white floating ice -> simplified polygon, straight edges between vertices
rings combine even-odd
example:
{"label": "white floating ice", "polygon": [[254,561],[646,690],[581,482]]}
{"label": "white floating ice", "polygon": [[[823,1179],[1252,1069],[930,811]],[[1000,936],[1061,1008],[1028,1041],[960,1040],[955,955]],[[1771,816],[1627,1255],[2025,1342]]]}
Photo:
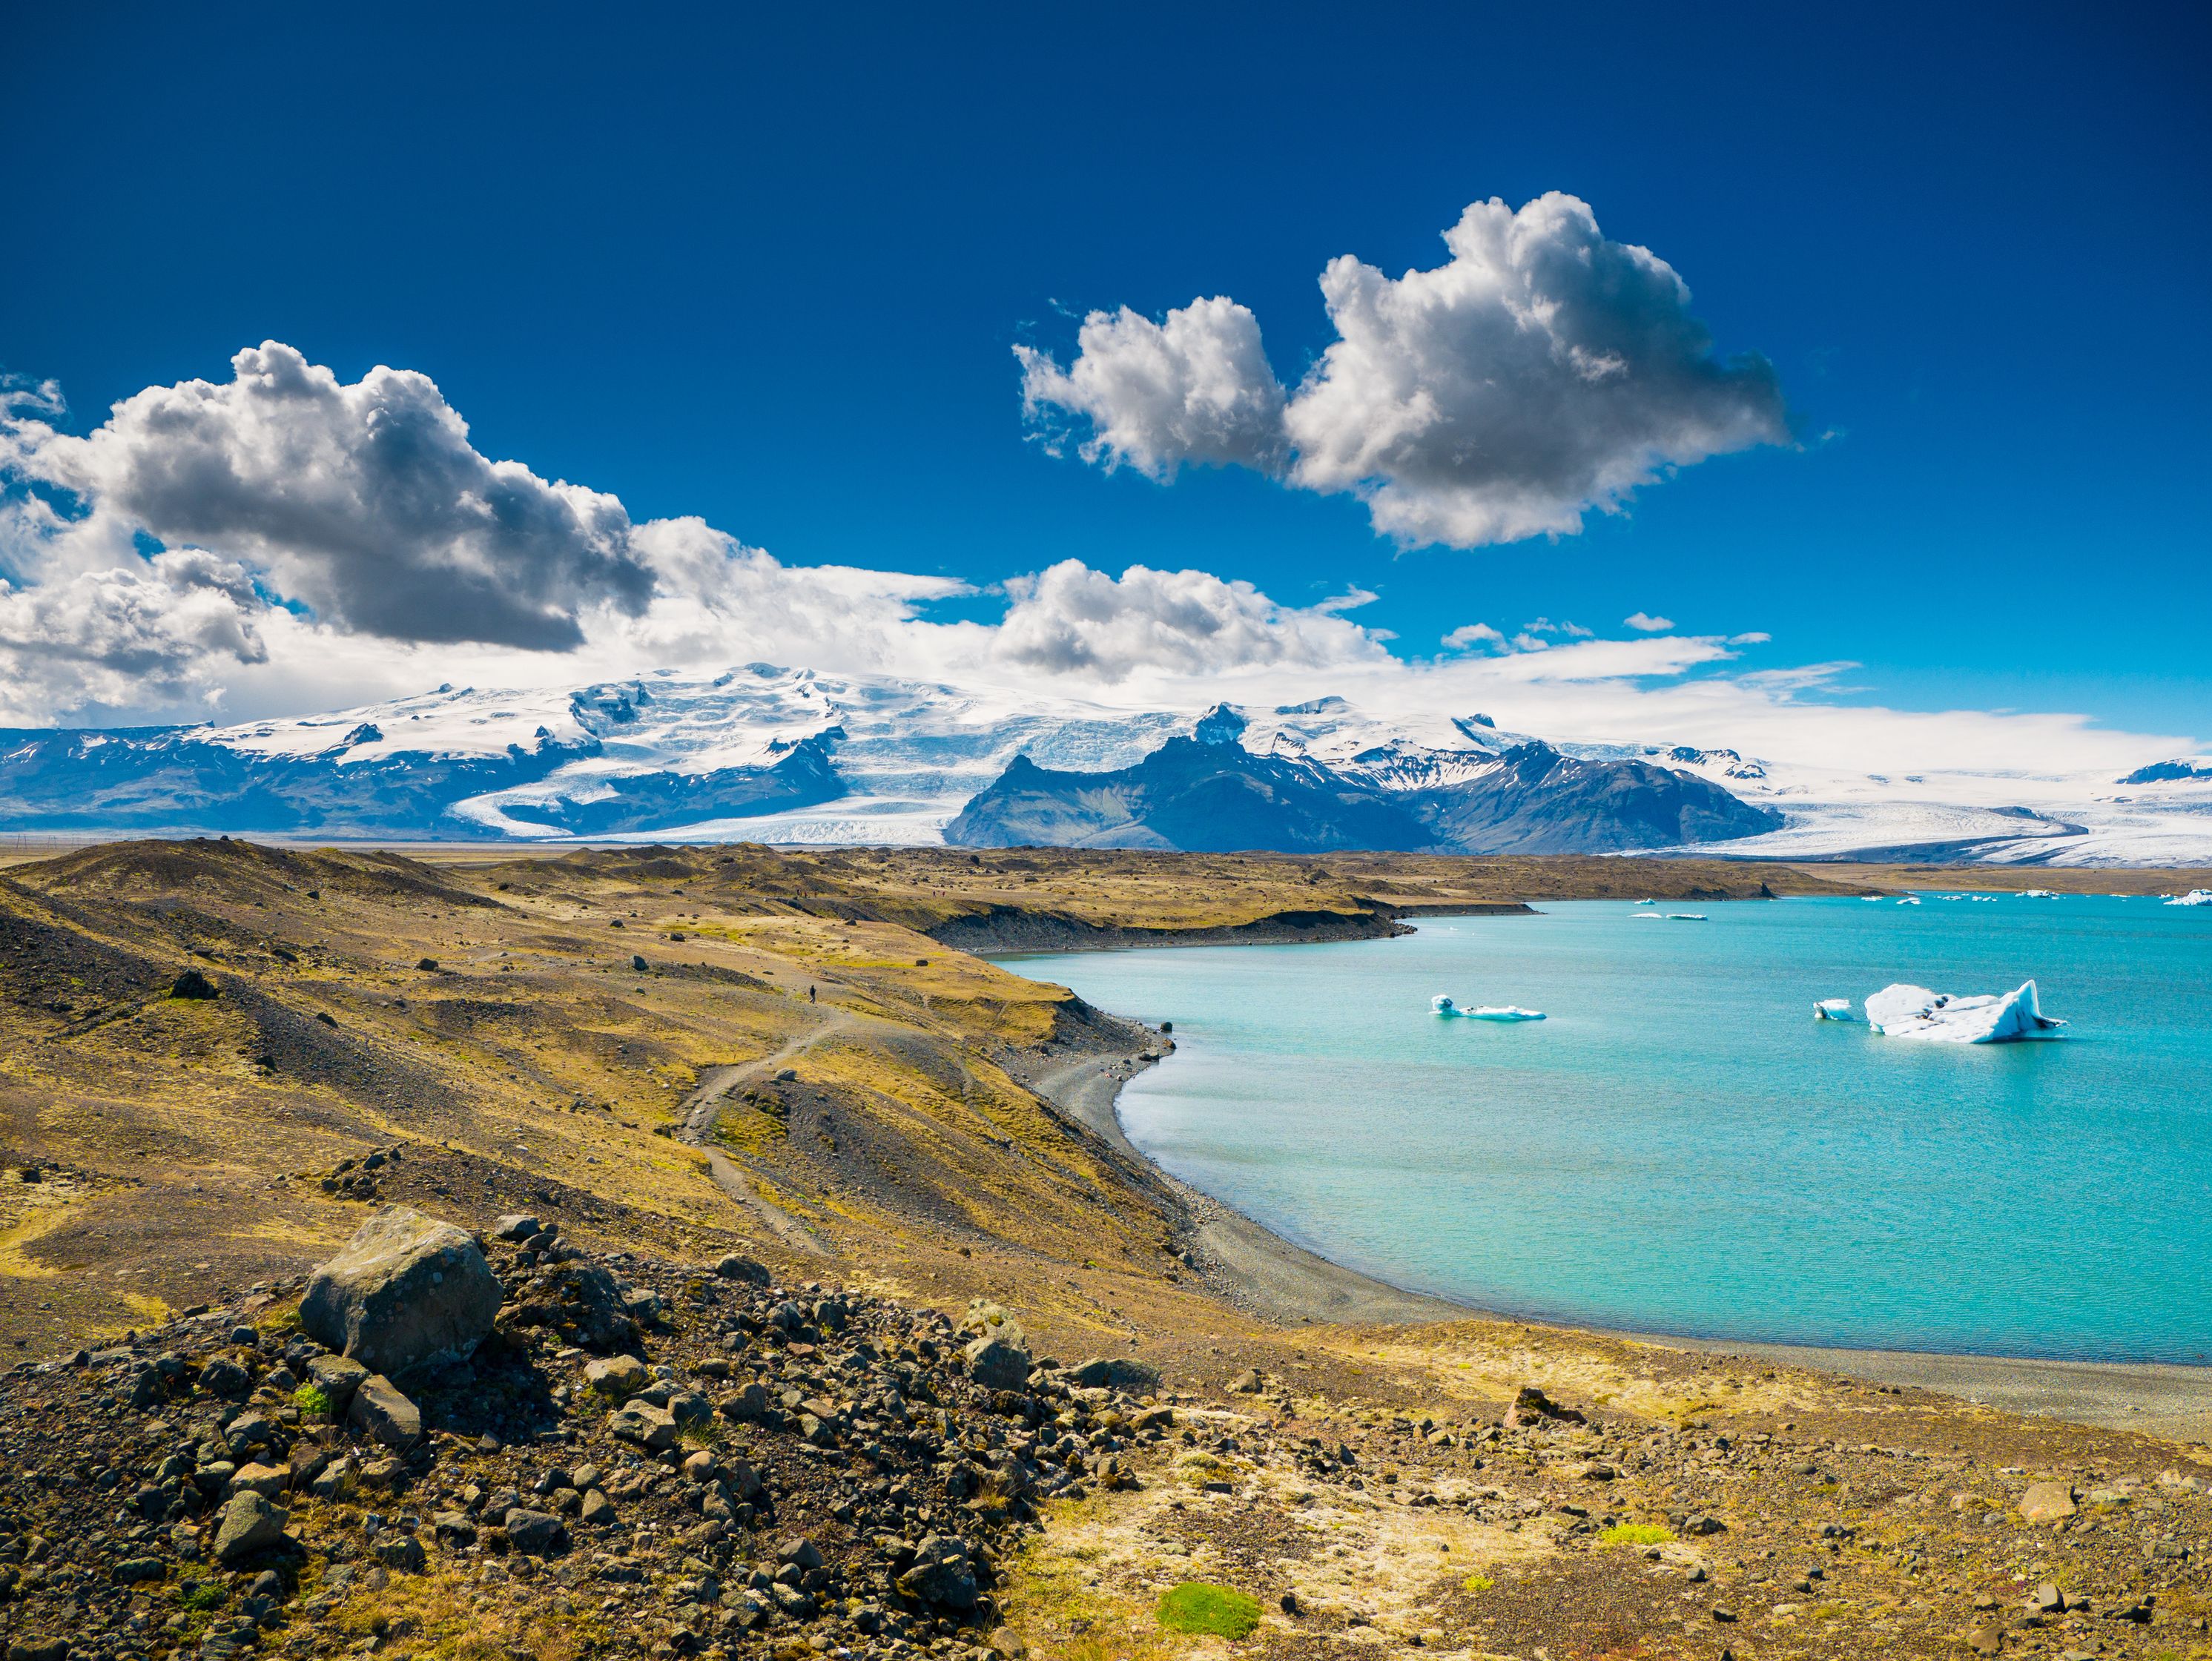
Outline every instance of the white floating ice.
{"label": "white floating ice", "polygon": [[2059,1037],[2065,1022],[2041,1014],[2035,981],[2028,980],[2008,995],[1945,995],[1916,985],[1895,983],[1865,999],[1863,1016],[1868,1025],[1881,1036],[1958,1043],[1983,1043]]}
{"label": "white floating ice", "polygon": [[1675,921],[1707,921],[1707,914],[1680,913],[1666,913],[1666,920]]}
{"label": "white floating ice", "polygon": [[2020,891],[2019,897],[2022,898],[2052,898],[2059,897],[2056,891],[2040,888],[2032,888]]}
{"label": "white floating ice", "polygon": [[2195,889],[2187,894],[2169,898],[2165,901],[2166,905],[2189,907],[2212,905],[2212,890]]}
{"label": "white floating ice", "polygon": [[1852,1011],[1850,1000],[1846,998],[1832,998],[1817,1001],[1814,1006],[1814,1019],[1819,1020],[1856,1023],[1862,1019]]}
{"label": "white floating ice", "polygon": [[1544,1013],[1513,1006],[1461,1007],[1449,995],[1438,995],[1431,1000],[1432,1013],[1437,1016],[1502,1022],[1542,1020],[1547,1018]]}

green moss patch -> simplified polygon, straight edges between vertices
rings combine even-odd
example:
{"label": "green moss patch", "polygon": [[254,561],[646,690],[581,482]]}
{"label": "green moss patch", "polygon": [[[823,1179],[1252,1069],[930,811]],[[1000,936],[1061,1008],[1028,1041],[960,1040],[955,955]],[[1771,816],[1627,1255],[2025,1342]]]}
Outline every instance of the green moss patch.
{"label": "green moss patch", "polygon": [[1191,1581],[1174,1587],[1160,1599],[1156,1615],[1163,1628],[1187,1634],[1212,1635],[1233,1640],[1247,1637],[1258,1625],[1261,1609],[1256,1599],[1226,1586]]}
{"label": "green moss patch", "polygon": [[1601,1543],[1646,1547],[1669,1542],[1676,1537],[1671,1530],[1662,1525],[1648,1524],[1620,1524],[1604,1530],[1598,1537]]}

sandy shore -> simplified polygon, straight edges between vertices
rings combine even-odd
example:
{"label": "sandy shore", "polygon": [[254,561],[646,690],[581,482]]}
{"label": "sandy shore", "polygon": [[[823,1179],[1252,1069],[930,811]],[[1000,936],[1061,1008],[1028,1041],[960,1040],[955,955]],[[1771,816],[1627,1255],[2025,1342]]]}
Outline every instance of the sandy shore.
{"label": "sandy shore", "polygon": [[[1656,1347],[1753,1356],[1881,1384],[1929,1389],[2005,1412],[2051,1417],[2183,1441],[2212,1441],[2212,1367],[2102,1363],[1758,1344],[1622,1334]],[[1462,1319],[1491,1312],[1403,1289],[1336,1264],[1284,1240],[1249,1216],[1160,1172],[1191,1209],[1194,1254],[1218,1291],[1237,1306],[1273,1321],[1383,1323]],[[1047,1099],[1133,1159],[1149,1164],[1121,1129],[1115,1104],[1121,1087],[1143,1064],[1138,1051],[1076,1059],[1038,1073],[1028,1081]]]}

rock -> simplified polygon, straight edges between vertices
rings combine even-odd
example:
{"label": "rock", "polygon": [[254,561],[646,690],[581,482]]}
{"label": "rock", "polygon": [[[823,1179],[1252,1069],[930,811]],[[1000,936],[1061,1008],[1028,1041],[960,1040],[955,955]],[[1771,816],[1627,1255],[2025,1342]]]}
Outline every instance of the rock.
{"label": "rock", "polygon": [[501,1302],[501,1290],[473,1238],[464,1231],[403,1207],[390,1207],[368,1220],[338,1255],[315,1270],[300,1308],[302,1327],[319,1342],[387,1376],[430,1364],[466,1358],[490,1331]]}
{"label": "rock", "polygon": [[289,1486],[289,1473],[285,1470],[258,1463],[250,1463],[236,1470],[230,1481],[231,1493],[250,1492],[273,1500]]}
{"label": "rock", "polygon": [[70,1645],[66,1638],[45,1639],[35,1637],[21,1637],[10,1641],[6,1651],[6,1661],[68,1661]]}
{"label": "rock", "polygon": [[585,1494],[580,1514],[580,1519],[584,1524],[595,1526],[611,1524],[617,1519],[617,1509],[605,1492],[595,1488]]}
{"label": "rock", "polygon": [[422,1573],[426,1565],[426,1555],[418,1539],[414,1535],[388,1530],[377,1536],[371,1546],[373,1555],[387,1568],[404,1573]]}
{"label": "rock", "polygon": [[242,1397],[252,1388],[251,1377],[243,1367],[228,1358],[218,1356],[206,1362],[200,1372],[198,1383],[200,1389],[212,1395],[232,1398]]}
{"label": "rock", "polygon": [[623,1354],[590,1361],[585,1367],[583,1377],[587,1389],[618,1402],[626,1401],[652,1383],[652,1374],[642,1361],[633,1356]]}
{"label": "rock", "polygon": [[1504,1424],[1509,1428],[1522,1427],[1547,1421],[1571,1424],[1586,1423],[1585,1415],[1579,1411],[1560,1406],[1551,1400],[1544,1390],[1534,1385],[1525,1385],[1520,1390],[1514,1403],[1504,1416]]}
{"label": "rock", "polygon": [[215,999],[220,995],[218,989],[198,970],[187,970],[173,981],[170,994],[174,1000],[201,1001]]}
{"label": "rock", "polygon": [[2023,1518],[2031,1524],[2054,1522],[2075,1516],[2077,1510],[2074,1491],[2066,1482],[2041,1482],[2030,1484],[2018,1507]]}
{"label": "rock", "polygon": [[316,1498],[328,1500],[342,1497],[350,1487],[356,1471],[350,1458],[341,1457],[333,1461],[307,1483],[307,1491]]}
{"label": "rock", "polygon": [[1264,1388],[1264,1381],[1258,1370],[1249,1368],[1231,1380],[1228,1387],[1232,1393],[1259,1394]]}
{"label": "rock", "polygon": [[1727,1524],[1717,1518],[1706,1514],[1698,1514],[1689,1517],[1682,1526],[1682,1533],[1693,1536],[1705,1536],[1727,1531]]}
{"label": "rock", "polygon": [[1067,1372],[1068,1381],[1084,1388],[1106,1388],[1141,1394],[1156,1391],[1161,1380],[1158,1370],[1146,1363],[1127,1358],[1091,1358]]}
{"label": "rock", "polygon": [[1971,1630],[1967,1639],[1968,1646],[1977,1654],[1993,1655],[2000,1653],[2002,1646],[2002,1630],[1995,1625],[1984,1625]]}
{"label": "rock", "polygon": [[255,1555],[282,1543],[289,1515],[259,1494],[249,1492],[235,1495],[224,1507],[214,1548],[215,1558],[226,1567],[235,1566]]}
{"label": "rock", "polygon": [[821,1567],[823,1560],[819,1550],[809,1538],[799,1536],[786,1541],[780,1548],[778,1555],[780,1560],[793,1566],[804,1573]]}
{"label": "rock", "polygon": [[550,1555],[565,1548],[567,1542],[565,1528],[558,1516],[525,1508],[515,1508],[506,1512],[502,1524],[514,1549],[531,1555]]}
{"label": "rock", "polygon": [[511,1214],[498,1217],[494,1226],[494,1236],[501,1240],[512,1243],[526,1240],[541,1233],[544,1226],[538,1218],[528,1214]]}
{"label": "rock", "polygon": [[759,1420],[769,1412],[770,1404],[765,1389],[758,1382],[750,1382],[725,1396],[719,1405],[719,1410],[726,1417],[739,1420]]}
{"label": "rock", "polygon": [[670,1413],[643,1402],[633,1402],[609,1414],[608,1424],[610,1433],[619,1439],[637,1444],[650,1451],[658,1451],[673,1445],[676,1439],[676,1421]]}
{"label": "rock", "polygon": [[750,1259],[734,1253],[721,1257],[715,1265],[715,1273],[719,1277],[763,1287],[771,1284],[772,1276],[765,1266]]}
{"label": "rock", "polygon": [[917,1546],[915,1563],[897,1578],[896,1587],[902,1594],[933,1604],[963,1611],[974,1609],[979,1591],[972,1550],[968,1542],[956,1536],[930,1535]]}
{"label": "rock", "polygon": [[560,1332],[580,1347],[605,1355],[635,1343],[640,1329],[623,1307],[622,1290],[605,1268],[584,1262],[563,1262],[542,1269],[528,1284],[517,1301],[501,1310],[497,1322],[501,1328],[551,1329]]}
{"label": "rock", "polygon": [[1009,1323],[994,1331],[971,1342],[962,1350],[975,1381],[987,1389],[1014,1390],[1026,1384],[1033,1363],[1026,1346],[1003,1335],[1012,1323]]}
{"label": "rock", "polygon": [[359,1362],[346,1357],[325,1354],[313,1358],[307,1364],[310,1382],[324,1390],[330,1400],[332,1415],[343,1420],[361,1383],[369,1375],[368,1369]]}
{"label": "rock", "polygon": [[744,1460],[732,1459],[721,1467],[721,1477],[733,1494],[740,1500],[750,1500],[759,1496],[763,1491],[763,1482],[757,1470]]}
{"label": "rock", "polygon": [[2069,1605],[2067,1600],[2053,1582],[2046,1581],[2040,1584],[2028,1599],[2029,1607],[2039,1613],[2047,1615],[2063,1613]]}
{"label": "rock", "polygon": [[400,1451],[412,1447],[422,1437],[421,1414],[414,1402],[380,1374],[372,1374],[362,1380],[355,1393],[347,1414],[347,1422],[386,1446]]}

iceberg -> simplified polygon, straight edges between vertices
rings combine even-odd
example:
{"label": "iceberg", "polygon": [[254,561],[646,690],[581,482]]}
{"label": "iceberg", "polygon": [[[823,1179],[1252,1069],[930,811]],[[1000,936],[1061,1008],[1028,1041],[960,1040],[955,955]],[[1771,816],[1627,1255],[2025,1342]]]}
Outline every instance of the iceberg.
{"label": "iceberg", "polygon": [[1917,897],[1907,896],[1899,898],[1895,903],[1899,905],[1907,905],[1918,906],[1923,903]]}
{"label": "iceberg", "polygon": [[2032,888],[2020,891],[2019,898],[2053,898],[2059,897],[2056,891],[2042,888]]}
{"label": "iceberg", "polygon": [[1679,921],[1707,921],[1707,914],[1681,913],[1666,913],[1666,920]]}
{"label": "iceberg", "polygon": [[1644,920],[1658,921],[1664,920],[1662,915],[1656,911],[1639,911],[1631,914],[1635,920]]}
{"label": "iceberg", "polygon": [[1542,1012],[1510,1006],[1462,1007],[1449,995],[1438,995],[1431,1000],[1431,1013],[1439,1017],[1455,1018],[1501,1022],[1513,1022],[1545,1019],[1547,1016]]}
{"label": "iceberg", "polygon": [[2164,903],[2171,906],[2191,907],[2212,905],[2212,890],[2196,889],[2185,895],[2166,898]]}
{"label": "iceberg", "polygon": [[1861,1018],[1852,1011],[1850,1000],[1846,998],[1831,998],[1817,1001],[1814,1006],[1814,1019],[1857,1024]]}
{"label": "iceberg", "polygon": [[2036,983],[2030,979],[2008,994],[1960,995],[1938,994],[1923,987],[1901,983],[1890,985],[1864,1000],[1864,1019],[1873,1030],[1885,1037],[1959,1043],[1984,1043],[2060,1037],[2065,1022],[2040,1013]]}

